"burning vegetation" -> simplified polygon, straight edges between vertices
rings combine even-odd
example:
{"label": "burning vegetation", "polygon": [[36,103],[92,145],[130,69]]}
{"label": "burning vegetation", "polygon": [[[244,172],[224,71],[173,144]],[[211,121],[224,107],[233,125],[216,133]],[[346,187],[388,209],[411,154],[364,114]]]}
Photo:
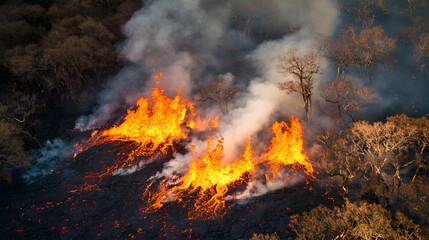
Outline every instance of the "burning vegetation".
{"label": "burning vegetation", "polygon": [[429,86],[428,82],[429,40],[428,1],[340,0],[297,1],[293,0],[237,0],[231,1],[189,0],[111,0],[48,1],[6,0],[0,3],[0,160],[0,239],[242,239],[429,239]]}
{"label": "burning vegetation", "polygon": [[[291,115],[289,127],[285,122],[275,122],[270,129],[274,135],[268,150],[261,160],[255,161],[253,155],[251,141],[247,142],[245,149],[240,159],[228,164],[223,162],[223,137],[208,136],[206,149],[203,155],[199,156],[195,154],[194,158],[189,164],[187,172],[180,175],[170,176],[159,183],[153,184],[160,179],[155,178],[148,186],[141,197],[148,200],[149,206],[145,212],[155,211],[161,208],[167,201],[188,201],[190,195],[196,195],[194,202],[194,209],[188,213],[190,217],[210,217],[224,214],[225,198],[230,189],[248,181],[259,164],[265,165],[264,171],[269,181],[279,174],[282,179],[281,168],[285,166],[295,167],[303,167],[308,175],[312,176],[314,171],[310,161],[304,152],[302,136],[303,132],[300,120]],[[173,157],[177,151],[174,143],[181,144],[193,130],[200,131],[209,130],[210,135],[216,131],[219,117],[209,120],[201,120],[200,116],[196,116],[193,103],[178,95],[173,98],[165,97],[162,88],[154,88],[151,95],[151,99],[142,97],[138,100],[136,109],[129,108],[121,124],[109,128],[93,131],[90,138],[77,143],[78,151],[72,156],[75,158],[92,147],[107,144],[124,145],[129,152],[126,158],[120,156],[113,161],[114,165],[110,166],[104,166],[99,172],[91,172],[88,177],[96,178],[107,177],[125,168],[129,168],[142,162],[158,157],[169,158]],[[191,152],[196,146],[190,145]],[[85,191],[86,187],[80,190]]]}
{"label": "burning vegetation", "polygon": [[92,132],[90,139],[81,142],[77,144],[79,151],[74,154],[74,158],[79,153],[91,147],[109,142],[114,143],[120,143],[129,142],[129,151],[127,159],[121,162],[118,162],[110,168],[103,171],[99,176],[106,176],[121,168],[126,168],[138,163],[142,157],[150,157],[153,155],[168,156],[175,152],[174,141],[185,139],[187,136],[185,127],[188,115],[193,115],[193,104],[179,95],[172,99],[163,95],[163,89],[156,88],[152,90],[151,99],[142,97],[137,102],[137,107],[134,111],[133,108],[128,109],[127,114],[122,123],[107,129]]}

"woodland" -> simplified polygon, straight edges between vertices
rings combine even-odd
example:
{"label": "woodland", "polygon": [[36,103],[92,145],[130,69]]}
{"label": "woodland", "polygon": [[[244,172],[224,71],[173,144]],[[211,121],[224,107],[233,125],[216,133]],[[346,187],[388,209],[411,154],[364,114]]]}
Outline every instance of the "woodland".
{"label": "woodland", "polygon": [[[292,48],[273,61],[277,62],[277,71],[286,80],[278,83],[278,88],[302,102],[306,118],[302,121],[311,125],[315,121],[314,114],[320,114],[332,120],[332,128],[315,130],[304,140],[317,146],[310,157],[316,171],[315,178],[328,186],[326,191],[340,195],[340,200],[335,207],[321,205],[307,211],[289,216],[288,230],[292,235],[291,239],[429,239],[429,115],[428,109],[386,115],[376,121],[365,119],[372,107],[381,102],[371,84],[382,80],[382,73],[394,76],[396,67],[408,60],[411,66],[407,84],[412,84],[413,76],[424,79],[429,85],[429,3],[424,0],[393,1],[381,0],[364,0],[354,1],[338,0],[338,7],[352,19],[349,26],[338,30],[333,36],[320,35],[313,53],[301,54],[297,48]],[[20,174],[33,166],[30,160],[31,150],[42,148],[42,143],[56,136],[68,136],[77,117],[91,110],[95,95],[100,91],[108,78],[114,76],[126,63],[117,46],[125,39],[121,28],[144,3],[139,0],[2,0],[0,4],[0,182],[2,189],[13,189]],[[226,86],[224,79],[217,78],[199,88],[195,101],[209,103],[228,112],[228,104],[240,90],[233,86]],[[321,73],[321,59],[327,60],[335,69],[335,77],[318,85],[320,89],[314,89]],[[405,23],[406,27],[384,29],[383,20],[387,18],[396,18]],[[281,239],[275,232],[264,234],[255,233],[251,239]],[[237,25],[238,30],[250,35],[252,30]],[[239,21],[258,21],[257,15]],[[354,81],[350,75],[359,76],[361,84]],[[398,52],[408,50],[406,58]],[[314,96],[315,92],[320,92],[320,96]]]}

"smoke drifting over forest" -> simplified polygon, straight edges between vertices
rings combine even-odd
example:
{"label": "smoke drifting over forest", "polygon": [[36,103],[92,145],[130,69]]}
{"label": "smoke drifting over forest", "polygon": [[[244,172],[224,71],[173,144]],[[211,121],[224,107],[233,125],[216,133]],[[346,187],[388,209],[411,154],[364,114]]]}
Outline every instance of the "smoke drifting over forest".
{"label": "smoke drifting over forest", "polygon": [[[197,94],[196,90],[204,84],[219,76],[230,80],[230,84],[239,86],[240,92],[228,105],[227,113],[219,111],[218,106],[205,104],[203,116],[221,115],[218,133],[225,138],[224,160],[229,162],[238,157],[246,142],[252,135],[257,155],[259,149],[266,149],[265,139],[258,140],[258,132],[267,130],[273,121],[293,115],[303,118],[305,114],[302,101],[298,94],[287,95],[278,88],[278,83],[286,80],[277,70],[278,58],[281,54],[294,47],[298,49],[298,53],[302,55],[316,51],[320,34],[331,37],[341,26],[342,17],[335,2],[330,0],[316,1],[255,1],[253,5],[246,1],[161,1],[147,2],[145,7],[138,11],[124,27],[126,41],[118,46],[129,63],[119,74],[111,79],[104,90],[98,95],[98,104],[91,115],[81,117],[77,120],[75,128],[79,130],[89,130],[100,126],[113,119],[120,119],[120,114],[142,96],[147,97],[156,85],[152,80],[158,71],[164,73],[161,84],[168,96],[174,96],[178,91],[191,98]],[[370,86],[376,90],[380,104],[367,111],[366,116],[374,120],[393,110],[410,111],[415,100],[407,99],[397,101],[416,91],[425,92],[428,85],[420,82],[403,87],[401,83],[402,74],[397,74],[394,78],[381,68],[377,77],[384,81],[373,81]],[[320,100],[320,88],[323,83],[334,78],[335,65],[322,58],[322,72],[314,86],[313,103]],[[326,115],[318,114],[316,109],[313,114],[314,122],[313,128],[326,128],[333,125]],[[184,172],[183,165],[192,160],[191,156],[175,157],[177,164],[169,163],[170,174],[180,169]],[[196,152],[203,153],[206,145],[205,139],[193,138],[191,144],[197,146]],[[359,76],[352,76],[361,86],[368,83],[359,82]],[[178,167],[172,171],[173,164]]]}
{"label": "smoke drifting over forest", "polygon": [[[254,6],[245,1],[154,1],[136,13],[124,28],[127,40],[119,47],[130,64],[111,80],[107,87],[99,96],[99,103],[92,115],[80,117],[75,126],[80,130],[87,130],[101,125],[115,117],[114,113],[120,112],[132,105],[142,96],[148,96],[155,84],[151,80],[154,74],[153,69],[164,73],[161,83],[168,95],[172,96],[178,92],[192,97],[198,87],[218,76],[228,75],[234,85],[238,85],[241,91],[228,106],[228,113],[221,116],[220,133],[225,139],[225,157],[230,160],[237,156],[236,151],[243,147],[250,136],[255,136],[259,131],[268,129],[269,125],[279,116],[287,117],[292,114],[303,116],[301,100],[296,96],[288,96],[278,89],[277,84],[284,80],[276,69],[278,55],[296,46],[302,54],[314,51],[318,33],[329,35],[334,32],[339,13],[333,1],[319,1],[315,4],[309,4],[305,1],[270,1],[270,5],[259,2]],[[215,106],[206,110],[202,115],[219,114],[219,109]],[[237,17],[242,17],[241,21],[252,21],[246,26],[240,26]],[[249,18],[260,13],[258,20]],[[205,145],[204,140],[199,144],[194,140],[195,145]],[[296,29],[295,34],[290,33],[291,29]]]}
{"label": "smoke drifting over forest", "polygon": [[[37,233],[23,233],[20,222],[25,220],[24,229],[52,225],[53,237],[68,238],[164,238],[233,239],[251,236],[252,232],[279,233],[282,238],[293,237],[306,229],[300,214],[323,204],[330,209],[307,214],[327,214],[319,219],[328,219],[372,203],[370,212],[389,219],[382,223],[398,232],[403,231],[402,218],[392,214],[402,212],[420,226],[428,226],[429,208],[414,203],[427,201],[425,183],[428,178],[429,114],[428,50],[428,19],[420,16],[429,6],[425,1],[341,0],[203,0],[94,1],[86,0],[68,3],[55,0],[40,7],[24,2],[3,19],[9,21],[6,29],[33,18],[49,22],[38,38],[16,46],[9,44],[0,59],[0,72],[6,75],[11,93],[0,92],[0,131],[0,165],[0,182],[18,180],[23,192],[4,188],[11,195],[0,208],[14,217],[0,217],[0,223],[8,223],[0,235],[34,237]],[[33,103],[45,99],[51,116],[38,123],[45,113]],[[25,200],[13,202],[21,196],[32,198],[38,194],[36,203]],[[53,214],[45,223],[38,215],[47,211]],[[0,13],[7,12],[12,3],[0,5]],[[44,127],[47,122],[54,122],[55,133]],[[69,131],[53,137],[66,124]],[[268,219],[268,227],[259,231],[259,225]],[[92,11],[102,5],[104,14]],[[234,235],[238,227],[247,232]],[[36,138],[31,135],[43,135],[43,142]],[[7,94],[14,95],[15,101],[9,101]],[[307,64],[301,72],[300,60]],[[51,224],[61,214],[65,218]],[[350,226],[360,226],[355,218]],[[229,233],[219,233],[226,227]],[[370,215],[369,220],[381,217]],[[19,158],[27,160],[17,164]]]}

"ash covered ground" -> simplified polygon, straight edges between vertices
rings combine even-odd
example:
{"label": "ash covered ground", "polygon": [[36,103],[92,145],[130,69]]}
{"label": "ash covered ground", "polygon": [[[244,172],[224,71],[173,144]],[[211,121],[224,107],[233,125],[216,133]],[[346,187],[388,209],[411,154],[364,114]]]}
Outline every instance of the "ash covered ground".
{"label": "ash covered ground", "polygon": [[[220,215],[207,218],[189,218],[188,213],[193,207],[192,203],[193,193],[189,194],[187,202],[169,202],[158,210],[151,213],[144,213],[148,202],[141,196],[149,183],[148,179],[163,168],[163,164],[169,159],[159,159],[144,166],[140,170],[128,175],[118,175],[95,179],[84,177],[119,159],[116,154],[123,150],[111,143],[93,147],[78,155],[75,159],[66,157],[58,162],[51,174],[35,178],[32,183],[26,184],[23,179],[17,187],[2,190],[0,206],[1,239],[171,239],[227,239],[250,238],[253,233],[275,233],[283,239],[293,236],[288,227],[288,219],[291,215],[309,210],[321,204],[331,206],[340,202],[338,196],[332,196],[319,179],[308,184],[304,181],[292,187],[285,188],[251,199],[246,203],[239,203],[234,200],[226,202],[226,207],[222,210]],[[239,191],[244,185],[231,190]]]}

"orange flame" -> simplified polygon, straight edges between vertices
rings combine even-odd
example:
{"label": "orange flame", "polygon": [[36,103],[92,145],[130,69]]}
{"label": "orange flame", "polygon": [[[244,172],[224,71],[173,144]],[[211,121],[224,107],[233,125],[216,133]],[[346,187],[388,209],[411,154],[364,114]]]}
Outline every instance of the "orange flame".
{"label": "orange flame", "polygon": [[303,144],[302,132],[303,134],[302,126],[299,120],[293,116],[290,117],[290,127],[284,122],[275,122],[269,130],[276,135],[271,139],[271,145],[267,153],[266,153],[262,162],[266,162],[270,165],[270,169],[272,172],[272,177],[279,173],[279,170],[282,166],[291,165],[293,166],[298,164],[303,166],[306,170],[307,174],[312,175],[313,171],[313,167],[308,158],[303,152],[304,149]]}
{"label": "orange flame", "polygon": [[[195,199],[194,206],[188,215],[199,217],[204,216],[219,215],[225,207],[225,196],[231,189],[247,180],[255,170],[255,166],[260,163],[266,163],[269,169],[266,175],[271,175],[273,179],[283,166],[304,166],[307,174],[312,175],[314,170],[308,158],[303,152],[302,126],[298,118],[290,116],[290,127],[284,122],[275,122],[270,129],[275,135],[271,141],[271,145],[261,161],[254,163],[250,140],[240,160],[226,165],[222,163],[223,151],[223,137],[215,139],[211,136],[207,139],[207,148],[204,155],[190,162],[188,171],[173,184],[169,184],[170,179],[166,179],[159,185],[157,190],[151,191],[154,186],[155,178],[146,188],[143,197],[148,198],[150,207],[146,211],[156,210],[162,207],[165,202],[173,197],[175,201],[183,202],[187,199]],[[110,175],[121,168],[131,167],[140,161],[138,157],[155,155],[170,156],[176,152],[174,141],[187,138],[186,127],[196,130],[216,129],[218,125],[218,118],[205,120],[201,120],[199,116],[195,116],[195,110],[193,104],[179,95],[173,98],[169,98],[163,95],[163,89],[154,88],[150,99],[142,98],[138,100],[136,109],[130,108],[122,123],[105,130],[101,130],[92,132],[90,139],[78,145],[80,152],[94,146],[109,142],[129,143],[120,145],[129,150],[126,160],[115,160],[111,167],[106,166],[101,174],[93,174],[97,177]],[[186,195],[196,196],[190,198]],[[192,152],[195,146],[191,146]]]}
{"label": "orange flame", "polygon": [[225,165],[221,163],[223,148],[223,138],[217,140],[216,145],[212,136],[207,139],[208,146],[204,155],[192,161],[189,165],[189,170],[180,180],[178,185],[172,188],[167,190],[165,186],[161,186],[161,191],[154,199],[151,208],[156,210],[162,207],[163,203],[167,198],[167,194],[172,192],[176,194],[175,200],[179,200],[186,195],[189,190],[192,190],[199,195],[195,203],[195,207],[190,213],[190,215],[200,216],[218,214],[224,208],[225,204],[224,197],[230,187],[245,180],[254,170],[254,165],[252,159],[252,149],[249,141],[241,160]]}
{"label": "orange flame", "polygon": [[188,113],[193,114],[194,109],[192,103],[183,98],[179,95],[174,98],[169,98],[163,95],[163,89],[154,88],[151,95],[152,101],[148,98],[140,98],[137,102],[137,109],[133,110],[133,108],[128,109],[127,114],[123,121],[120,125],[101,131],[95,131],[91,134],[91,138],[78,145],[80,151],[74,154],[75,157],[79,153],[93,146],[100,145],[107,142],[131,142],[130,153],[126,161],[117,161],[114,165],[98,176],[110,175],[120,168],[130,167],[139,161],[136,157],[143,156],[148,156],[156,154],[163,155],[167,155],[176,151],[173,145],[174,140],[184,139],[187,137],[185,125]]}
{"label": "orange flame", "polygon": [[218,121],[219,121],[218,117],[212,118],[214,119],[209,119],[201,120],[199,115],[195,118],[195,120],[191,120],[189,121],[187,126],[192,129],[194,129],[202,131],[209,129],[211,129],[216,130],[218,126]]}
{"label": "orange flame", "polygon": [[148,98],[140,98],[137,102],[138,108],[135,110],[129,109],[123,123],[102,132],[101,136],[106,137],[111,141],[133,141],[139,144],[143,148],[139,148],[138,155],[152,155],[157,149],[163,154],[167,154],[167,149],[173,146],[173,141],[177,139],[184,139],[187,137],[185,130],[181,125],[185,123],[188,107],[193,105],[177,95],[173,100],[163,95],[163,90],[155,88],[152,93],[152,97],[153,103],[151,104]]}
{"label": "orange flame", "polygon": [[[303,152],[302,126],[299,120],[291,115],[290,120],[290,127],[284,122],[278,123],[276,121],[270,129],[275,135],[271,141],[271,145],[261,161],[256,163],[252,161],[253,155],[250,143],[249,141],[241,160],[228,165],[223,165],[221,162],[223,150],[223,138],[217,139],[217,144],[211,136],[207,140],[208,145],[204,155],[194,160],[190,163],[188,172],[181,177],[174,187],[168,185],[169,179],[164,180],[158,188],[158,190],[152,191],[150,189],[155,180],[149,184],[143,196],[148,198],[150,206],[146,211],[152,211],[161,208],[167,200],[174,196],[174,201],[181,202],[189,195],[193,192],[197,194],[197,198],[195,202],[194,207],[189,213],[190,217],[194,216],[199,217],[214,215],[218,215],[225,206],[225,202],[224,198],[230,187],[243,183],[254,172],[256,164],[267,163],[268,171],[265,175],[271,175],[272,180],[283,166],[302,166],[306,169],[306,173],[311,176],[314,170],[308,158]],[[191,152],[196,147],[191,146]]]}

